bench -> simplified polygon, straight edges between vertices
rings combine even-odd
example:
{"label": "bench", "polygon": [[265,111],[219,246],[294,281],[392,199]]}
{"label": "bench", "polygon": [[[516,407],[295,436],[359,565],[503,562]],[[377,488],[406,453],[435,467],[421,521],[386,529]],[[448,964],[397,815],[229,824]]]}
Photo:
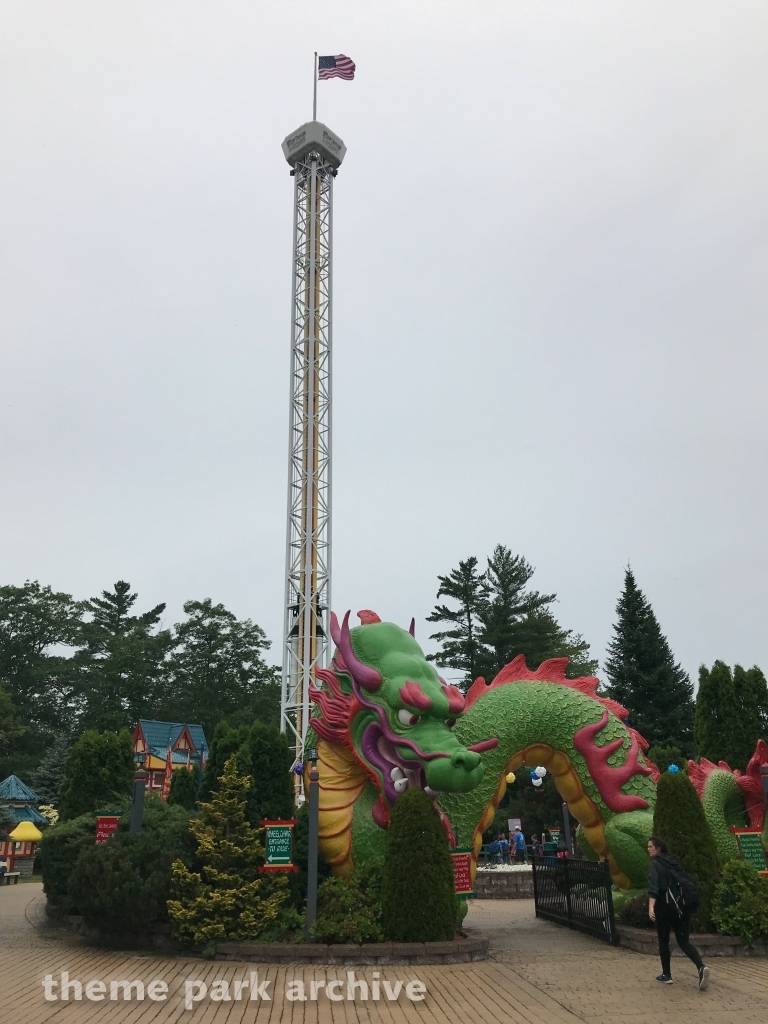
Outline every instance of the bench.
{"label": "bench", "polygon": [[0,884],[10,885],[12,879],[14,884],[17,884],[20,876],[20,871],[15,871],[13,872],[4,872],[0,877]]}

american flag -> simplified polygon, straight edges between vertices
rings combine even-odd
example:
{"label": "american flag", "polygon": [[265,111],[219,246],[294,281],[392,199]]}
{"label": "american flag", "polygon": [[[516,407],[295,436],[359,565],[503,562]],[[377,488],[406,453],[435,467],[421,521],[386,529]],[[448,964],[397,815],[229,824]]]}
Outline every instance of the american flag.
{"label": "american flag", "polygon": [[354,62],[349,58],[342,54],[334,56],[320,56],[318,60],[318,79],[323,80],[337,77],[346,80],[353,80],[356,67]]}

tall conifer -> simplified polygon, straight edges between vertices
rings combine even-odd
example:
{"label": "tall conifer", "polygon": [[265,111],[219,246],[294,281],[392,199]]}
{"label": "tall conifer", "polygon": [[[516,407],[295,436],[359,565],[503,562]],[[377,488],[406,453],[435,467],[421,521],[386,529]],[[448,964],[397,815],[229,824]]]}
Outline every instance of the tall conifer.
{"label": "tall conifer", "polygon": [[627,708],[630,715],[630,725],[637,730],[651,743],[677,746],[689,757],[693,752],[693,687],[688,675],[675,660],[666,637],[662,634],[658,621],[649,602],[637,585],[632,570],[628,567],[625,572],[624,590],[617,605],[617,619],[605,666],[611,697]]}
{"label": "tall conifer", "polygon": [[709,671],[704,665],[699,669],[699,687],[697,695],[694,727],[697,756],[716,762],[725,761],[733,768],[744,770],[755,749],[757,740],[768,733],[768,685],[762,671],[756,667],[746,670],[737,664],[732,673],[729,666],[717,660]]}

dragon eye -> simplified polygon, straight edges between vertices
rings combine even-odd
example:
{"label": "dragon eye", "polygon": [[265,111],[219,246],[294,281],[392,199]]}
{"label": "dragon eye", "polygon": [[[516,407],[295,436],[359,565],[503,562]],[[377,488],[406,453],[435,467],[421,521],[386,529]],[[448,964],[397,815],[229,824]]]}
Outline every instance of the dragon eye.
{"label": "dragon eye", "polygon": [[456,718],[446,719],[446,724],[448,728],[452,728],[454,727],[456,723]]}
{"label": "dragon eye", "polygon": [[421,720],[421,716],[413,713],[406,709],[400,709],[397,715],[398,721],[403,725],[410,726],[414,726]]}

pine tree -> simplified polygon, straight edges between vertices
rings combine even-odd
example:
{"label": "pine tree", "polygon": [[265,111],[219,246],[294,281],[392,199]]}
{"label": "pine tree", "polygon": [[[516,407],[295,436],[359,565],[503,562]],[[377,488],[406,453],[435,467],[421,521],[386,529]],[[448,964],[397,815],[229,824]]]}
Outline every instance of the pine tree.
{"label": "pine tree", "polygon": [[455,609],[440,603],[426,619],[430,622],[445,622],[451,624],[453,628],[433,634],[430,638],[443,644],[440,654],[427,656],[429,660],[435,660],[439,666],[453,668],[463,672],[462,689],[468,688],[479,674],[483,648],[480,637],[485,596],[485,574],[477,571],[478,559],[474,556],[459,562],[459,569],[454,569],[446,576],[438,576],[440,587],[436,598],[447,597],[458,603],[459,607]]}
{"label": "pine tree", "polygon": [[281,909],[288,899],[288,884],[286,878],[260,874],[259,869],[264,863],[265,851],[256,831],[246,821],[245,810],[250,780],[237,772],[236,758],[230,757],[219,780],[219,787],[210,802],[201,804],[202,817],[191,822],[190,829],[197,843],[197,862],[202,865],[199,873],[190,871],[180,859],[173,863],[172,897],[168,902],[168,911],[178,938],[212,949],[217,942],[257,939],[279,920]]}
{"label": "pine tree", "polygon": [[523,653],[529,667],[535,669],[548,658],[567,657],[570,662],[567,672],[569,677],[594,674],[598,663],[589,657],[589,644],[580,636],[559,626],[549,606],[556,600],[556,594],[542,594],[528,588],[535,569],[521,556],[514,555],[504,545],[497,545],[484,573],[477,573],[477,559],[473,557],[463,562],[447,576],[441,577],[438,598],[446,595],[459,603],[458,609],[443,604],[436,606],[428,621],[450,623],[455,628],[435,634],[431,638],[442,642],[442,651],[434,657],[438,665],[459,669],[465,673],[461,686],[465,688],[480,674],[490,681],[504,665]]}
{"label": "pine tree", "polygon": [[404,792],[396,802],[387,834],[382,890],[382,924],[386,940],[411,942],[444,941],[454,939],[457,923],[457,908],[449,843],[435,806],[424,791],[415,787]]}
{"label": "pine tree", "polygon": [[694,927],[709,930],[712,899],[720,870],[720,865],[714,838],[707,822],[702,804],[690,779],[683,773],[664,772],[659,779],[657,786],[657,796],[653,821],[653,833],[667,842],[670,853],[675,856],[697,885],[700,895],[700,905],[694,917]]}
{"label": "pine tree", "polygon": [[687,674],[674,659],[669,643],[663,634],[650,604],[637,585],[631,569],[626,568],[624,590],[617,605],[618,620],[614,627],[614,637],[608,648],[608,657],[605,664],[610,696],[629,710],[629,723],[651,743],[678,747],[688,756],[692,756],[693,724],[693,687]]}
{"label": "pine tree", "polygon": [[140,717],[154,717],[159,697],[166,689],[165,661],[172,644],[170,630],[157,630],[165,604],[160,604],[140,615],[131,614],[138,595],[130,592],[130,584],[119,580],[111,591],[103,591],[101,597],[95,597],[86,602],[86,608],[92,618],[81,627],[80,649],[74,659],[78,674],[78,696],[83,708],[81,719],[85,727],[103,730],[116,730],[133,727]]}
{"label": "pine tree", "polygon": [[699,688],[697,694],[694,727],[697,756],[706,758],[714,762],[725,761],[733,768],[744,770],[755,749],[757,740],[766,735],[768,710],[768,686],[762,672],[756,666],[746,671],[738,664],[733,671],[721,661],[716,661],[710,671],[703,665],[699,671]]}
{"label": "pine tree", "polygon": [[61,791],[65,776],[65,766],[72,748],[72,739],[68,733],[61,733],[56,738],[53,744],[32,776],[32,787],[39,797],[42,803],[58,807]]}

